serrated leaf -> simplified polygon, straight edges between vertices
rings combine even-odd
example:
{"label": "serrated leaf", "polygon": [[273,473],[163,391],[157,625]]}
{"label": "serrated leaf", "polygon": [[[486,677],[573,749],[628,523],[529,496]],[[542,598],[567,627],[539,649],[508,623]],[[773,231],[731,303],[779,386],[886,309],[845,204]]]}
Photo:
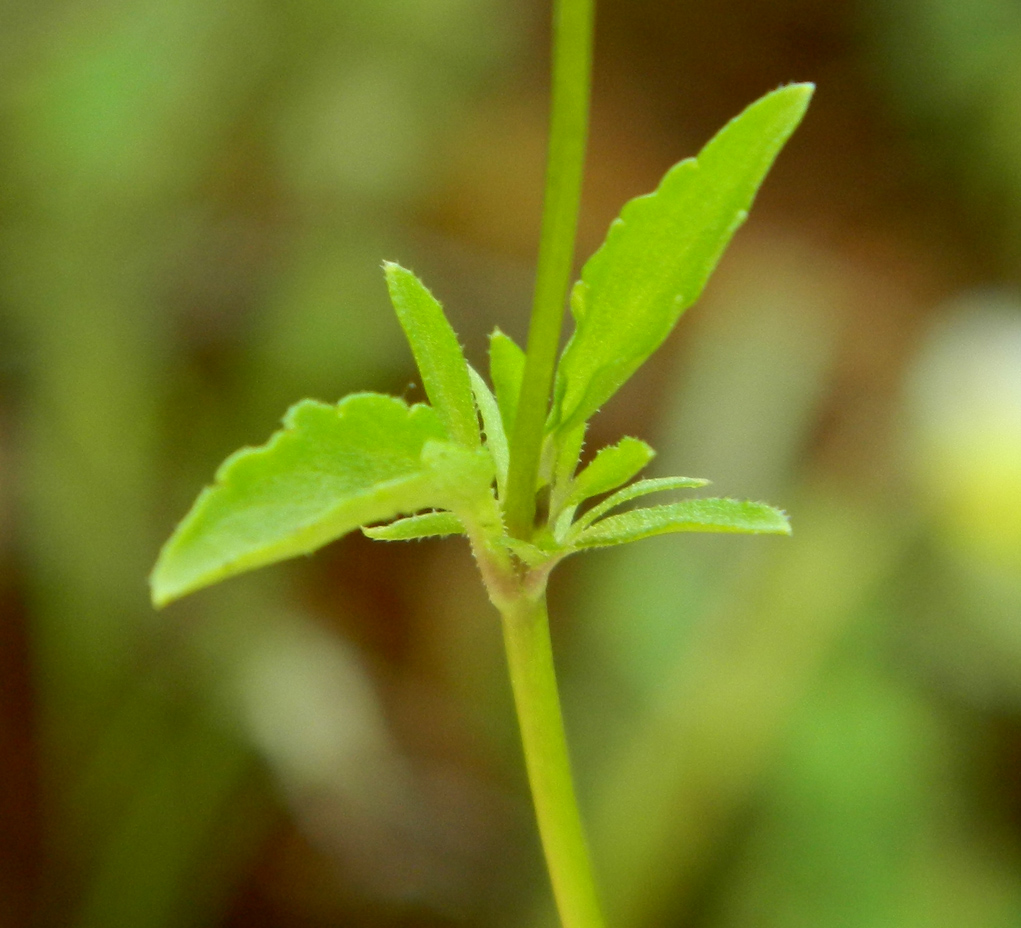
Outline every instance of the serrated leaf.
{"label": "serrated leaf", "polygon": [[215,484],[203,491],[162,550],[151,577],[152,599],[158,607],[197,589],[242,572],[311,551],[360,526],[424,508],[453,508],[464,503],[456,494],[488,494],[483,473],[472,488],[450,464],[449,448],[474,461],[477,454],[451,444],[435,410],[422,404],[410,407],[394,397],[365,393],[347,397],[334,406],[310,400],[301,401],[288,411],[283,426],[263,447],[242,449],[227,459],[218,470]]}
{"label": "serrated leaf", "polygon": [[490,376],[504,425],[505,433],[510,434],[513,426],[525,365],[525,353],[511,338],[496,328],[490,337]]}
{"label": "serrated leaf", "polygon": [[669,171],[655,192],[628,202],[610,228],[605,242],[586,264],[570,298],[576,327],[559,364],[556,388],[557,428],[568,429],[587,419],[616,392],[668,335],[682,312],[696,300],[730,239],[745,219],[757,190],[783,145],[800,122],[814,89],[810,84],[784,87],[755,102],[719,132],[695,159],[683,160]]}
{"label": "serrated leaf", "polygon": [[682,532],[712,532],[758,534],[790,534],[790,525],[784,513],[765,504],[727,499],[700,498],[654,507],[634,510],[615,516],[610,516],[594,524],[572,541],[573,546],[579,549],[623,544],[660,534]]}
{"label": "serrated leaf", "polygon": [[504,425],[497,401],[481,376],[469,365],[469,373],[476,404],[481,414],[486,438],[486,447],[492,457],[495,467],[499,496],[503,497],[509,463],[509,450]]}
{"label": "serrated leaf", "polygon": [[651,478],[632,483],[590,509],[580,516],[571,528],[570,537],[576,537],[586,528],[609,511],[634,499],[657,492],[664,492],[677,489],[694,489],[703,487],[709,484],[708,479],[679,477]]}
{"label": "serrated leaf", "polygon": [[[588,424],[584,422],[577,427],[562,433],[548,433],[544,440],[544,452],[551,455],[551,491],[549,505],[553,536],[560,542],[569,530],[573,521],[577,503],[569,502],[569,496],[572,490]],[[540,478],[545,470],[540,467]]]}
{"label": "serrated leaf", "polygon": [[410,345],[422,378],[424,389],[452,439],[470,448],[480,448],[480,439],[466,360],[456,335],[446,318],[440,303],[413,273],[395,263],[384,262],[387,284],[393,306]]}
{"label": "serrated leaf", "polygon": [[567,505],[575,505],[590,497],[603,494],[620,486],[633,477],[649,463],[655,455],[655,451],[647,443],[632,437],[624,437],[616,445],[605,447],[598,452],[593,460],[575,479],[567,499]]}
{"label": "serrated leaf", "polygon": [[560,508],[566,501],[566,494],[569,493],[585,442],[588,423],[583,422],[575,428],[559,433],[553,432],[547,434],[544,440],[544,455],[549,455],[549,464],[543,463],[539,471],[542,478],[548,469],[552,483],[559,493],[565,494],[563,500],[557,499],[555,508]]}
{"label": "serrated leaf", "polygon": [[416,540],[433,537],[441,537],[464,533],[465,529],[459,518],[453,512],[431,512],[400,519],[385,525],[366,527],[362,527],[362,531],[366,536],[375,540],[394,541]]}

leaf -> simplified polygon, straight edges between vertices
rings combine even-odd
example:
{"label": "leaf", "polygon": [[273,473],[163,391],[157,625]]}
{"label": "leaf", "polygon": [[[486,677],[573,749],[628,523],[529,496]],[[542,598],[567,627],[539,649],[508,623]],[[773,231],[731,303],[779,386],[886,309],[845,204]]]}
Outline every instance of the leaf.
{"label": "leaf", "polygon": [[490,375],[507,436],[512,433],[525,365],[525,353],[511,338],[496,328],[490,337]]}
{"label": "leaf", "polygon": [[567,498],[567,505],[575,505],[590,497],[602,494],[614,489],[629,480],[650,462],[655,455],[655,451],[643,441],[630,437],[624,437],[615,445],[606,447],[600,450],[592,461],[575,479]]}
{"label": "leaf", "polygon": [[574,548],[586,548],[618,545],[661,534],[679,532],[709,532],[767,534],[790,534],[790,526],[786,514],[765,504],[727,499],[700,498],[661,506],[634,510],[604,519],[582,532],[573,542]]}
{"label": "leaf", "polygon": [[663,492],[676,489],[700,488],[708,485],[709,481],[699,478],[675,477],[652,478],[634,482],[585,512],[571,527],[571,536],[576,536],[607,512],[633,499],[656,492]]}
{"label": "leaf", "polygon": [[466,362],[456,335],[445,316],[441,305],[414,274],[395,263],[383,262],[391,301],[410,345],[422,378],[425,391],[452,439],[470,448],[477,448],[481,445],[478,426]]}
{"label": "leaf", "polygon": [[549,468],[551,489],[549,501],[549,509],[553,536],[559,544],[570,530],[578,504],[569,501],[585,438],[588,423],[584,422],[579,426],[562,433],[550,432],[545,436],[542,462],[540,468],[540,487],[545,479],[545,473]]}
{"label": "leaf", "polygon": [[[284,418],[284,426],[263,447],[241,449],[219,467],[214,485],[205,489],[163,548],[150,580],[154,605],[161,606],[192,591],[247,570],[309,552],[362,525],[427,508],[458,508],[473,494],[480,501],[488,492],[484,469],[486,462],[476,463],[479,456],[450,443],[434,409],[423,405],[408,407],[402,400],[365,392],[347,397],[334,406],[306,399],[292,407]],[[470,473],[444,449],[452,449],[478,469]]]}
{"label": "leaf", "polygon": [[525,564],[530,567],[536,567],[546,565],[555,557],[559,559],[561,555],[559,551],[555,552],[547,551],[529,542],[507,536],[500,538],[501,543]]}
{"label": "leaf", "polygon": [[559,363],[556,388],[557,428],[564,431],[587,419],[620,388],[669,334],[682,312],[696,300],[731,237],[744,221],[756,193],[774,159],[803,116],[814,87],[809,84],[796,84],[777,90],[754,103],[719,132],[697,156],[673,166],[654,193],[631,200],[611,226],[604,244],[586,263],[570,299],[576,327]]}
{"label": "leaf", "polygon": [[503,422],[497,401],[481,376],[469,364],[468,368],[476,404],[481,414],[486,438],[486,447],[491,455],[495,466],[499,496],[503,496],[509,462],[509,449]]}
{"label": "leaf", "polygon": [[464,526],[453,512],[429,512],[405,518],[380,526],[362,527],[362,531],[366,536],[375,540],[393,541],[404,540],[414,540],[432,537],[440,537],[464,533]]}
{"label": "leaf", "polygon": [[480,535],[499,537],[504,531],[500,507],[492,491],[494,476],[494,462],[490,453],[482,448],[472,450],[448,441],[427,441],[422,452],[422,462],[430,470],[437,500],[442,500],[431,507],[451,510],[457,515],[469,536]]}
{"label": "leaf", "polygon": [[562,508],[566,503],[566,494],[570,493],[574,476],[578,466],[588,426],[588,422],[582,422],[578,427],[559,433],[553,432],[547,433],[544,440],[542,463],[540,469],[540,478],[544,482],[547,472],[557,494],[554,508]]}

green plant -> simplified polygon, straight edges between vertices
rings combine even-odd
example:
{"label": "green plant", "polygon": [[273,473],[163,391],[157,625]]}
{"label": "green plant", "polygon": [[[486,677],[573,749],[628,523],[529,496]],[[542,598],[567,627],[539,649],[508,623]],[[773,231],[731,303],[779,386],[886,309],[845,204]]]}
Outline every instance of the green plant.
{"label": "green plant", "polygon": [[[662,343],[683,311],[697,299],[728,241],[743,221],[766,172],[807,108],[813,87],[803,84],[781,88],[753,104],[715,136],[697,157],[670,169],[657,191],[627,204],[569,295],[576,329],[558,361],[556,356],[572,264],[587,124],[593,0],[559,0],[555,3],[553,106],[545,204],[535,298],[527,353],[497,329],[490,342],[490,386],[468,363],[438,301],[411,272],[391,262],[384,265],[391,299],[414,354],[431,405],[408,405],[400,399],[371,393],[353,394],[332,405],[304,399],[288,411],[283,426],[263,448],[243,449],[227,459],[167,542],[151,575],[153,602],[159,606],[232,575],[311,551],[357,528],[376,540],[405,540],[459,534],[468,538],[491,600],[500,612],[528,770],[541,837],[561,918],[567,928],[592,928],[602,923],[573,790],[550,646],[545,590],[552,567],[573,553],[670,532],[700,531],[787,534],[786,515],[764,504],[702,497],[611,514],[625,503],[654,492],[704,487],[706,480],[681,477],[631,481],[655,454],[645,442],[626,436],[577,471],[588,420]],[[605,499],[579,512],[586,502],[601,495]]]}

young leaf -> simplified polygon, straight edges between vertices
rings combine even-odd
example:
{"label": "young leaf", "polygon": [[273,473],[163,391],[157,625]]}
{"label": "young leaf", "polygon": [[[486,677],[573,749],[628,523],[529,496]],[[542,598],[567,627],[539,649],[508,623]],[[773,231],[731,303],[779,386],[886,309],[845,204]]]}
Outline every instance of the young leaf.
{"label": "young leaf", "polygon": [[668,335],[682,312],[696,300],[735,230],[743,223],[756,193],[774,159],[803,116],[814,88],[808,83],[781,88],[754,103],[719,132],[697,156],[673,166],[654,193],[630,201],[611,226],[604,244],[586,263],[570,299],[576,327],[560,361],[556,388],[558,429],[565,430],[589,418],[624,383]]}
{"label": "young leaf", "polygon": [[679,532],[702,532],[790,534],[790,526],[785,514],[765,504],[727,499],[700,498],[661,506],[634,510],[615,516],[608,517],[586,529],[572,542],[575,548],[585,548],[618,545],[661,534]]}
{"label": "young leaf", "polygon": [[[584,444],[588,423],[583,422],[574,428],[559,433],[553,432],[547,434],[544,441],[544,462],[540,469],[540,477],[544,477],[545,471],[549,470],[551,481],[559,493],[569,494]],[[566,495],[563,502],[557,499],[557,509],[566,501]],[[546,455],[550,456],[548,466],[545,462]]]}
{"label": "young leaf", "polygon": [[466,362],[456,335],[445,316],[441,305],[414,274],[395,263],[383,262],[390,296],[399,320],[412,349],[427,395],[453,439],[469,448],[481,447],[478,426]]}
{"label": "young leaf", "polygon": [[698,478],[676,477],[646,479],[630,484],[587,511],[571,527],[570,537],[576,537],[586,528],[607,512],[633,499],[653,493],[679,489],[699,488],[708,485],[709,481]]}
{"label": "young leaf", "polygon": [[159,607],[192,591],[247,570],[309,552],[362,525],[427,508],[452,508],[463,503],[457,494],[491,494],[482,476],[473,486],[434,449],[451,448],[474,460],[474,455],[450,443],[434,409],[423,405],[408,407],[401,399],[365,392],[347,397],[334,406],[306,399],[290,408],[283,426],[263,447],[240,449],[219,467],[214,485],[205,489],[163,548],[151,577],[153,603]]}
{"label": "young leaf", "polygon": [[441,537],[464,533],[464,526],[453,512],[430,512],[396,520],[386,525],[367,527],[362,527],[362,531],[367,537],[377,540],[393,541],[404,540],[414,540],[432,537]]}
{"label": "young leaf", "polygon": [[547,551],[531,543],[510,537],[506,535],[500,539],[501,543],[525,564],[530,567],[535,567],[548,564],[553,557],[560,558],[560,554]]}
{"label": "young leaf", "polygon": [[510,434],[513,426],[525,366],[525,353],[511,338],[496,328],[490,337],[490,374],[506,434]]}
{"label": "young leaf", "polygon": [[491,455],[495,466],[499,494],[502,498],[506,479],[509,457],[508,443],[501,414],[496,399],[481,376],[469,364],[468,368],[476,404],[481,414],[486,438],[486,447]]}
{"label": "young leaf", "polygon": [[567,505],[575,505],[590,497],[602,494],[614,489],[629,480],[650,462],[655,455],[655,451],[643,441],[630,437],[624,437],[615,445],[606,447],[600,450],[592,461],[575,479],[567,498]]}

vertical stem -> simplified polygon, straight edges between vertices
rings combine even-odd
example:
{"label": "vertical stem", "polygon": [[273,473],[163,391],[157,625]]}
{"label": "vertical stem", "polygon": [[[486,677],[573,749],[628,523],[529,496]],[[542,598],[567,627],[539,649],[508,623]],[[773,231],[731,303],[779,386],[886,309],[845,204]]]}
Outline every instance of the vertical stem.
{"label": "vertical stem", "polygon": [[587,138],[595,0],[554,0],[552,101],[545,195],[536,284],[523,381],[511,437],[508,488],[505,510],[509,534],[527,540],[532,532],[535,510],[535,490],[544,429],[573,260]]}
{"label": "vertical stem", "polygon": [[602,928],[603,922],[596,894],[592,870],[574,791],[554,669],[545,596],[537,600],[521,597],[503,611],[503,629],[513,691],[521,732],[528,775],[541,838],[558,910],[563,928]]}
{"label": "vertical stem", "polygon": [[[543,436],[573,259],[587,140],[595,0],[554,0],[552,102],[544,207],[534,299],[522,385],[511,435],[509,471],[504,511],[508,533],[526,540],[531,536],[535,517],[535,494]],[[535,599],[521,594],[506,600],[501,612],[512,686],[541,840],[563,928],[603,928],[602,919],[573,786],[552,655],[545,595]]]}

